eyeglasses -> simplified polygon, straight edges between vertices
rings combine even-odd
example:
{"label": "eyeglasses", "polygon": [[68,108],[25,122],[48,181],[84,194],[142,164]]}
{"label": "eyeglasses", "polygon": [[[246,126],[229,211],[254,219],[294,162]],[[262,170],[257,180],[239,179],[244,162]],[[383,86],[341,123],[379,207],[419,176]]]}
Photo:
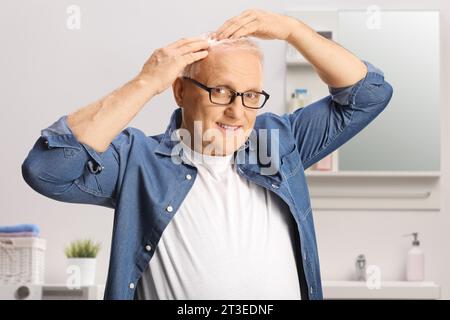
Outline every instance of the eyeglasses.
{"label": "eyeglasses", "polygon": [[209,98],[211,103],[218,105],[228,105],[232,103],[237,96],[241,96],[242,104],[246,107],[252,109],[260,109],[264,106],[270,95],[263,90],[262,92],[253,91],[239,92],[229,88],[221,86],[222,87],[209,87],[189,77],[183,76],[183,78],[192,82],[197,86],[205,90],[209,93]]}

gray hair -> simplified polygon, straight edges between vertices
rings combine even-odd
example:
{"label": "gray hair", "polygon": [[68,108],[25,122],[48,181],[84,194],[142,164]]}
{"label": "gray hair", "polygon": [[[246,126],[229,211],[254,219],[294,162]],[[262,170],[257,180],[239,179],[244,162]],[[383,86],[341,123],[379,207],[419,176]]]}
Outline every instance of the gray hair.
{"label": "gray hair", "polygon": [[[218,49],[242,49],[247,50],[255,54],[260,61],[262,66],[264,61],[264,56],[262,51],[258,44],[253,40],[248,37],[243,37],[235,39],[231,39],[215,40],[211,39],[210,33],[201,35],[210,43],[210,45],[207,52],[212,52]],[[182,76],[191,77],[191,78],[195,77],[198,70],[199,63],[203,60],[199,60],[185,67],[181,74]]]}

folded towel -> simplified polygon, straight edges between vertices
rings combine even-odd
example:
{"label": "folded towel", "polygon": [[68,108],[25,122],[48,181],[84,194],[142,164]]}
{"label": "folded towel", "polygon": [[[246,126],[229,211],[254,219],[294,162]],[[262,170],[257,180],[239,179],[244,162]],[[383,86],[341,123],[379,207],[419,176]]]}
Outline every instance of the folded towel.
{"label": "folded towel", "polygon": [[0,232],[0,238],[11,237],[17,238],[18,237],[39,237],[39,234],[35,232],[22,232],[12,233],[14,232],[8,233],[4,232]]}
{"label": "folded towel", "polygon": [[7,226],[0,226],[0,233],[15,233],[28,232],[32,232],[38,234],[39,234],[40,231],[38,225],[34,224],[19,224],[21,225]]}

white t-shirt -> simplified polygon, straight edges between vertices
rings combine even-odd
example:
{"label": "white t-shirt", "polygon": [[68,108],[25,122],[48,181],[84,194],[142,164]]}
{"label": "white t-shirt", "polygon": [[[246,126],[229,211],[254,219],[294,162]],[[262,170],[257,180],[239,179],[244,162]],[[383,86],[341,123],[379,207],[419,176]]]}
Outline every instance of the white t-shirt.
{"label": "white t-shirt", "polygon": [[147,268],[137,286],[136,299],[301,299],[300,287],[296,262],[295,245],[296,238],[294,233],[296,226],[288,207],[280,198],[271,192],[239,176],[233,163],[233,155],[223,156],[204,156],[183,144],[183,160],[196,166],[198,173],[194,184],[177,212],[164,231]]}

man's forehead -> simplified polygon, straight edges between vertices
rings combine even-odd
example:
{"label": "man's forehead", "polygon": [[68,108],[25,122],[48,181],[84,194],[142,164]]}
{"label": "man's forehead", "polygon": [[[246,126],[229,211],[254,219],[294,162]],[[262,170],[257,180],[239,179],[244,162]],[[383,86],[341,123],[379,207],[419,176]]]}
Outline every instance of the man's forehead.
{"label": "man's forehead", "polygon": [[231,77],[218,74],[215,76],[214,74],[210,76],[208,81],[210,85],[217,86],[225,86],[232,89],[237,90],[242,90],[247,91],[252,90],[257,91],[261,90],[261,79],[257,78],[251,81],[244,81],[239,77]]}
{"label": "man's forehead", "polygon": [[239,68],[239,64],[227,63],[229,61],[221,61],[211,60],[199,68],[200,73],[206,82],[210,85],[224,85],[236,90],[236,86],[240,86],[242,91],[242,86],[246,86],[245,90],[255,90],[260,89],[262,82],[262,69],[257,58],[255,58],[258,63],[251,66],[247,66],[244,68]]}

